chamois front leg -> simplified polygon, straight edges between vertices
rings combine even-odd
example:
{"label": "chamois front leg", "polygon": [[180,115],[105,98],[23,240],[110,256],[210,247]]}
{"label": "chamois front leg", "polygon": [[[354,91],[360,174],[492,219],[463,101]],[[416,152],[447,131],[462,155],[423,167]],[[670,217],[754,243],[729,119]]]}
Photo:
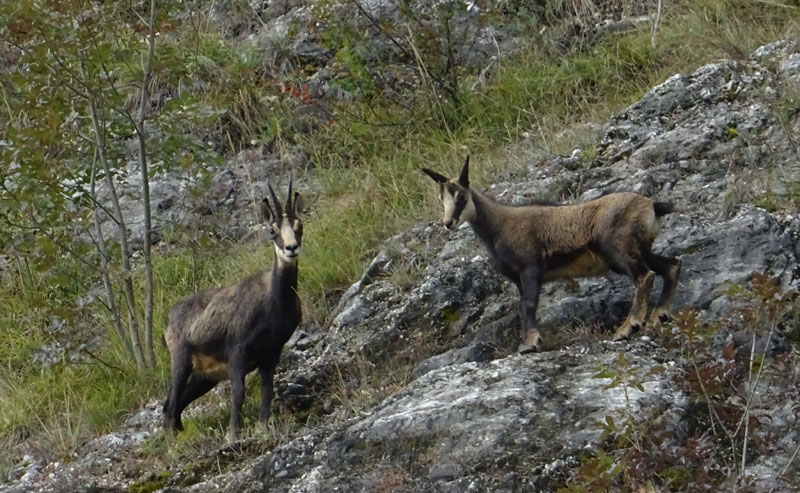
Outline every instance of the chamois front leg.
{"label": "chamois front leg", "polygon": [[228,368],[232,391],[232,405],[230,423],[229,442],[232,443],[239,441],[242,417],[242,409],[245,398],[245,378],[246,374],[245,363],[245,355],[242,348],[238,348],[229,354]]}
{"label": "chamois front leg", "polygon": [[180,418],[181,413],[189,404],[209,391],[216,385],[216,381],[202,374],[192,373],[180,397],[177,407],[177,414]]}
{"label": "chamois front leg", "polygon": [[517,351],[521,354],[538,351],[541,340],[539,332],[536,328],[536,323],[535,318],[541,289],[542,279],[541,269],[536,268],[527,268],[520,275],[520,279],[519,288],[521,297],[520,304],[520,315],[522,326],[522,340]]}
{"label": "chamois front leg", "polygon": [[266,365],[258,367],[261,379],[261,404],[259,417],[259,421],[262,425],[267,426],[269,421],[270,413],[271,412],[270,408],[274,390],[273,389],[274,375],[277,363],[277,359],[274,363],[271,362]]}

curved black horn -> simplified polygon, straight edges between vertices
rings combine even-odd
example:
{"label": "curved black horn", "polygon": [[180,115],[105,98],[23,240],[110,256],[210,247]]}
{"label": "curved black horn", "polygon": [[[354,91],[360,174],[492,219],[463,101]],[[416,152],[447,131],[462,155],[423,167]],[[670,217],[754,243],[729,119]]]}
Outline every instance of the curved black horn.
{"label": "curved black horn", "polygon": [[290,176],[289,184],[288,189],[288,196],[286,204],[287,213],[291,213],[293,209],[292,208],[292,190],[293,178]]}
{"label": "curved black horn", "polygon": [[467,155],[465,163],[461,171],[459,179],[459,183],[465,187],[469,186],[469,180],[468,176],[469,172],[469,155]]}
{"label": "curved black horn", "polygon": [[268,188],[274,204],[275,204],[277,217],[279,218],[283,216],[283,211],[280,203],[274,191],[271,186],[271,184],[268,184]]}

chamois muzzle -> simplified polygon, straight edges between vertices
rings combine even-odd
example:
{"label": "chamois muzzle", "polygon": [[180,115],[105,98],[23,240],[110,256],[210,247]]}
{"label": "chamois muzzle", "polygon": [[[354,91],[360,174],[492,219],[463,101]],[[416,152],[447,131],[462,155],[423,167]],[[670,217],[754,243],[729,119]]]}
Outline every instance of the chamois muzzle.
{"label": "chamois muzzle", "polygon": [[293,258],[299,256],[299,252],[300,246],[297,244],[292,244],[294,245],[289,245],[285,246],[286,256],[290,258]]}

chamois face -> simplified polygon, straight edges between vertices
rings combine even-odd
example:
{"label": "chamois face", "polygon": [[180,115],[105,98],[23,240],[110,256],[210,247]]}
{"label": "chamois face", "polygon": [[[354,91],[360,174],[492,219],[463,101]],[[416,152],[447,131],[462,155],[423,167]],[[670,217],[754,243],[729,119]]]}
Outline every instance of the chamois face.
{"label": "chamois face", "polygon": [[458,179],[448,179],[444,176],[428,169],[423,169],[424,172],[440,185],[439,197],[442,202],[443,208],[442,224],[449,230],[454,230],[465,221],[470,221],[474,220],[476,213],[471,191],[469,186],[468,171],[469,157],[468,157]]}
{"label": "chamois face", "polygon": [[285,211],[281,206],[271,187],[269,188],[275,207],[274,211],[266,197],[262,202],[262,213],[269,227],[269,232],[271,236],[279,262],[286,264],[294,264],[300,255],[303,231],[301,215],[303,207],[303,200],[299,193],[292,194],[290,181],[289,190],[289,195],[285,205]]}

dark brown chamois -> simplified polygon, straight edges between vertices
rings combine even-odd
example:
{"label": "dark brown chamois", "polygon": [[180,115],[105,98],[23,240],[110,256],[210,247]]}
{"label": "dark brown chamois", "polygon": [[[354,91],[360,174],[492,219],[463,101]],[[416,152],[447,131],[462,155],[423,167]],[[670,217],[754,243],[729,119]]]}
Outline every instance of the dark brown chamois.
{"label": "dark brown chamois", "polygon": [[292,197],[292,185],[290,180],[285,212],[270,186],[274,210],[266,197],[262,202],[261,211],[267,223],[274,247],[274,259],[272,269],[253,274],[232,286],[199,292],[176,304],[169,312],[165,338],[171,357],[171,389],[163,407],[165,429],[183,430],[181,414],[187,405],[213,388],[217,383],[226,379],[231,381],[233,407],[230,420],[230,441],[237,440],[240,432],[242,408],[245,396],[245,375],[258,368],[261,379],[261,403],[259,421],[267,425],[273,393],[273,378],[282,348],[301,321],[301,303],[297,293],[298,263],[303,234],[301,216],[303,202],[299,192]]}
{"label": "dark brown chamois", "polygon": [[440,185],[440,197],[444,209],[442,223],[451,231],[465,221],[469,222],[476,234],[487,247],[494,267],[517,286],[521,294],[520,313],[523,332],[519,352],[537,351],[541,337],[536,327],[535,318],[541,286],[545,282],[558,279],[598,276],[610,270],[632,278],[635,285],[634,299],[628,316],[614,334],[614,340],[627,338],[632,332],[644,326],[647,313],[647,300],[656,274],[662,277],[664,282],[661,295],[647,323],[654,325],[666,319],[675,296],[681,265],[680,259],[653,254],[651,247],[659,231],[658,218],[673,211],[671,203],[657,202],[635,193],[612,193],[586,203],[559,206],[531,205],[516,207],[501,204],[470,187],[468,175],[469,156],[458,179],[451,179],[428,169],[422,170]]}

